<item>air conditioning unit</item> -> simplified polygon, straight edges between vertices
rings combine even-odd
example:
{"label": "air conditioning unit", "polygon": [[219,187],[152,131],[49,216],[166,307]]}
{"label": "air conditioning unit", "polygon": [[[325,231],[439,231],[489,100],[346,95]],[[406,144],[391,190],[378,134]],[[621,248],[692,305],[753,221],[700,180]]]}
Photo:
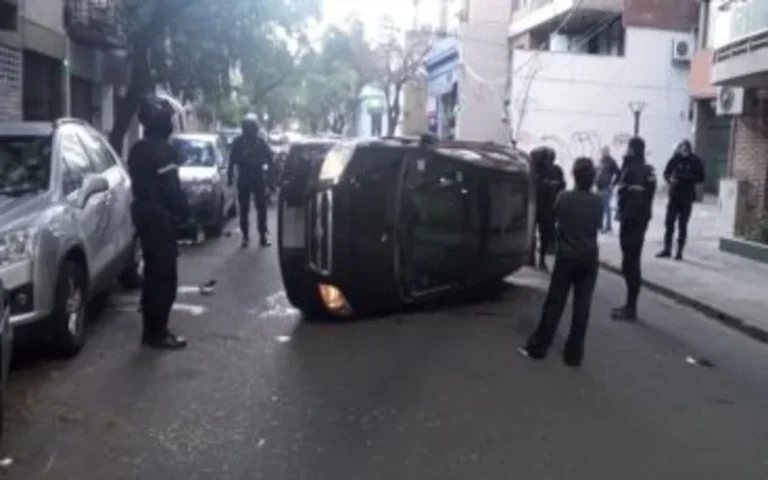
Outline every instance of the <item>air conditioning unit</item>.
{"label": "air conditioning unit", "polygon": [[675,63],[687,63],[692,60],[694,53],[694,45],[692,39],[688,38],[679,38],[672,41],[672,61]]}
{"label": "air conditioning unit", "polygon": [[726,86],[719,86],[717,89],[717,95],[715,99],[716,115],[739,115],[744,112],[745,96],[743,88]]}

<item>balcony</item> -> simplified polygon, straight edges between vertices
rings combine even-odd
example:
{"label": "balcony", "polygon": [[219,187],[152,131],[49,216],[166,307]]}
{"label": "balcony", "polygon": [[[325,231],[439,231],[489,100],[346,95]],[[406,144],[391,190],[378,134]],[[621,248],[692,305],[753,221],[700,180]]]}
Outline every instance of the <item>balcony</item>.
{"label": "balcony", "polygon": [[125,36],[117,0],[65,0],[64,19],[64,24],[68,35],[72,41],[94,47],[109,49],[119,48],[125,45]]}
{"label": "balcony", "polygon": [[768,84],[768,2],[761,0],[753,0],[747,3],[736,4],[727,11],[718,11],[716,19],[714,63],[712,75],[714,84],[747,87],[765,88]]}
{"label": "balcony", "polygon": [[624,0],[563,0],[530,0],[526,2],[520,2],[523,6],[513,13],[512,20],[509,29],[509,37],[515,37],[543,29],[554,30],[572,10],[578,5],[579,11],[571,15],[568,23],[583,21],[594,21],[599,18],[606,19],[606,14],[620,14],[624,8]]}

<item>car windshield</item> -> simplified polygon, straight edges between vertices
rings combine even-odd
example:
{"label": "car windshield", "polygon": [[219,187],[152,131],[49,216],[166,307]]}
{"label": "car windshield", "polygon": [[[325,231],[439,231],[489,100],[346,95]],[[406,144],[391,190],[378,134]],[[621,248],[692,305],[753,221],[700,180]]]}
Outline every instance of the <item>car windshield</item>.
{"label": "car windshield", "polygon": [[20,195],[48,190],[50,182],[51,152],[51,136],[4,136],[0,135],[0,195]]}
{"label": "car windshield", "polygon": [[179,166],[201,166],[212,167],[216,166],[216,160],[213,154],[213,149],[210,142],[204,140],[184,138],[173,138],[173,145],[177,148],[178,156],[178,162]]}

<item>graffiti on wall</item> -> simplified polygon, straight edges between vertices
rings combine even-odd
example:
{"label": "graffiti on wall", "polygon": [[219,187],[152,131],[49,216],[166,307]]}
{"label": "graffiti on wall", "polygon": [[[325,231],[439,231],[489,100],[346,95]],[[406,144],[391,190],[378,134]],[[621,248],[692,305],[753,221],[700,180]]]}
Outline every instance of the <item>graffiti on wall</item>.
{"label": "graffiti on wall", "polygon": [[554,134],[546,134],[538,136],[533,135],[529,132],[523,131],[518,138],[519,145],[526,150],[538,146],[547,146],[555,150],[559,159],[569,164],[576,158],[583,156],[595,159],[600,158],[602,149],[607,146],[615,157],[623,155],[632,135],[624,132],[616,134],[605,142],[597,131],[573,131],[569,137],[564,137]]}

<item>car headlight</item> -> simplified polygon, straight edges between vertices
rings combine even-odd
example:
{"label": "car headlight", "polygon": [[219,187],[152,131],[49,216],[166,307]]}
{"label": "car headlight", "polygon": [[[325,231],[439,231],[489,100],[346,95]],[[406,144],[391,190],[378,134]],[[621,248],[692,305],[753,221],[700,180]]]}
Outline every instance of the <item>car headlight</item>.
{"label": "car headlight", "polygon": [[30,258],[33,254],[34,243],[36,236],[36,230],[31,228],[29,229],[22,229],[9,232],[4,234],[0,234],[0,265],[10,264]]}

